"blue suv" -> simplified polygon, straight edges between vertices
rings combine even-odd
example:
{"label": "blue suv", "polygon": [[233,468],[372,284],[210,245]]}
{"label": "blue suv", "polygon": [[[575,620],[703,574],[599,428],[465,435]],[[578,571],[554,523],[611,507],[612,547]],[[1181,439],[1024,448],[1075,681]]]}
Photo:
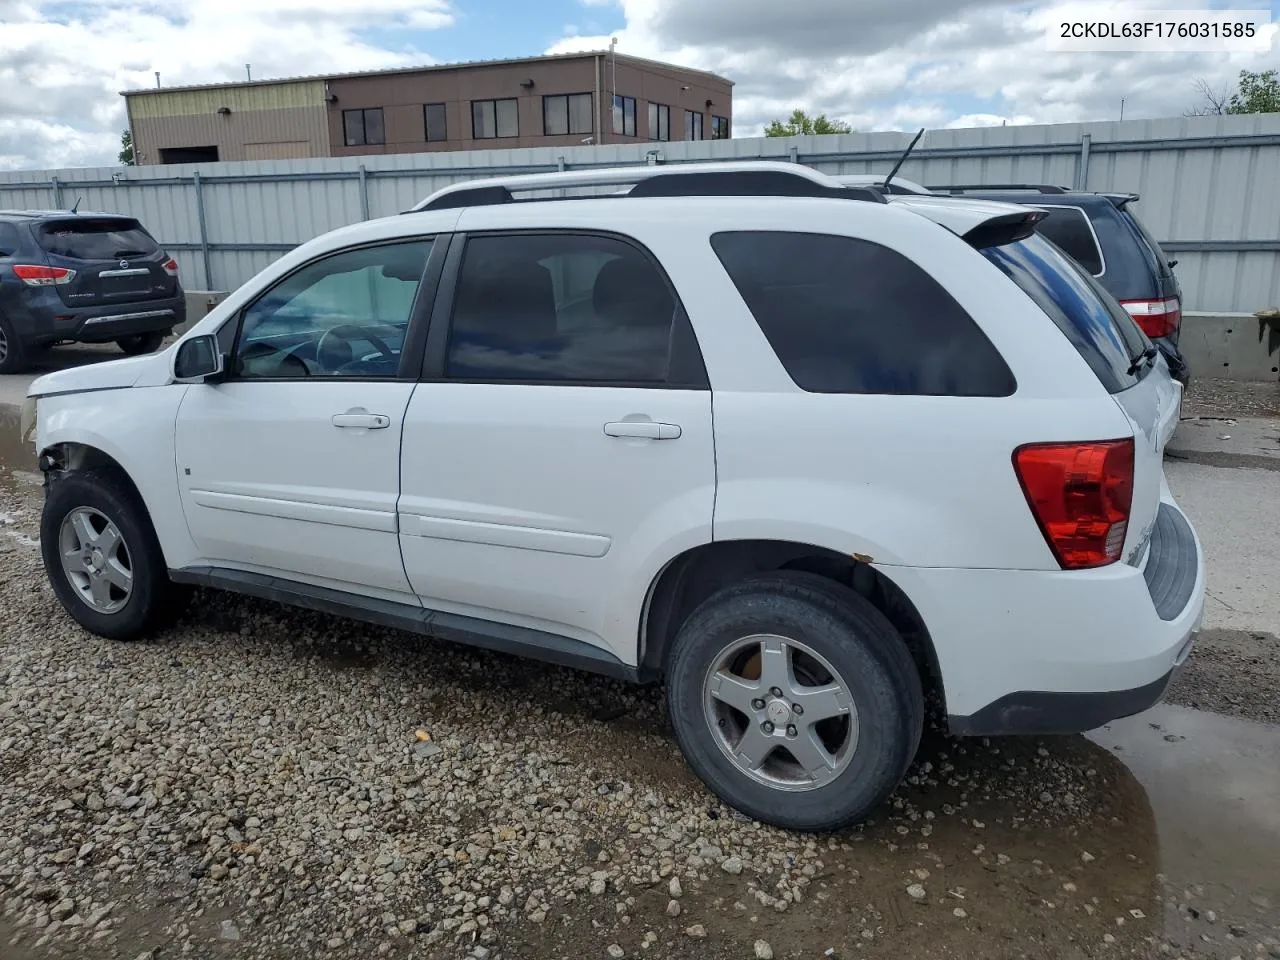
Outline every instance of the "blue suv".
{"label": "blue suv", "polygon": [[153,352],[175,326],[182,324],[186,315],[185,295],[178,278],[178,265],[135,218],[110,214],[51,211],[0,211],[0,374],[25,370],[35,352],[63,342],[105,343],[114,341],[127,355]]}
{"label": "blue suv", "polygon": [[1052,185],[995,184],[930,186],[932,192],[1031,205],[1049,213],[1038,225],[1036,231],[1046,236],[1096,278],[1101,285],[1118,300],[1164,356],[1172,375],[1186,387],[1190,379],[1188,367],[1178,345],[1182,313],[1182,291],[1173,270],[1176,261],[1167,260],[1159,245],[1129,206],[1140,198],[1135,193],[1089,193]]}

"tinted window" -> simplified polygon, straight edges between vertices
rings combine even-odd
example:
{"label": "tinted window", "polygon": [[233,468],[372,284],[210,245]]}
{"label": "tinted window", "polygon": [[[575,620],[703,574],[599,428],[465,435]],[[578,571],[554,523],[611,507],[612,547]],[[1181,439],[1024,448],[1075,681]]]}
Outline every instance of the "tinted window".
{"label": "tinted window", "polygon": [[445,376],[465,379],[655,383],[668,380],[673,323],[678,305],[655,265],[635,247],[615,238],[557,234],[537,236],[477,237],[468,241],[459,276],[448,347]]}
{"label": "tinted window", "polygon": [[881,245],[857,239],[815,233],[720,233],[711,239],[714,249],[789,375],[799,387],[809,392],[983,396],[1005,396],[1015,391],[1013,374],[976,324],[939,284],[909,259]]}
{"label": "tinted window", "polygon": [[1147,248],[1157,272],[1162,276],[1169,276],[1172,272],[1166,256],[1158,243],[1142,223],[1140,219],[1126,209],[1121,212],[1121,217],[1131,225]]}
{"label": "tinted window", "polygon": [[40,231],[40,242],[44,249],[53,254],[69,258],[107,260],[151,255],[159,250],[157,243],[134,219],[104,219],[79,218],[75,220],[59,221],[45,224]]}
{"label": "tinted window", "polygon": [[1150,344],[1139,328],[1114,298],[1072,260],[1038,234],[1018,242],[984,249],[983,253],[1039,305],[1069,339],[1110,392],[1118,392],[1137,382],[1144,373],[1128,374],[1133,359]]}
{"label": "tinted window", "polygon": [[379,145],[385,143],[383,112],[381,108],[343,110],[344,140],[345,145]]}
{"label": "tinted window", "polygon": [[424,115],[425,137],[426,141],[443,141],[447,139],[445,103],[433,103],[424,105]]}
{"label": "tinted window", "polygon": [[312,263],[281,281],[245,310],[232,369],[237,377],[248,378],[327,376],[390,377],[397,375],[400,355],[417,289],[432,245],[425,240],[346,251]]}
{"label": "tinted window", "polygon": [[8,223],[0,222],[0,257],[11,257],[17,252],[21,244],[17,228]]}
{"label": "tinted window", "polygon": [[1086,271],[1095,276],[1103,274],[1103,259],[1089,222],[1084,212],[1076,208],[1063,207],[1059,208],[1046,208],[1048,216],[1037,225],[1037,232],[1051,240],[1077,261]]}

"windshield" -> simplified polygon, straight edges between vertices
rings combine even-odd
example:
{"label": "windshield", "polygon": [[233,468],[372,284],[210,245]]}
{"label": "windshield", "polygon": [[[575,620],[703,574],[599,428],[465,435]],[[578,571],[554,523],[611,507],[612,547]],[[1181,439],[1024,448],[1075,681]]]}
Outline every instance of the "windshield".
{"label": "windshield", "polygon": [[1134,360],[1152,345],[1119,303],[1057,246],[1038,233],[1017,242],[983,249],[983,254],[1035,301],[1063,332],[1110,393],[1118,393],[1140,381],[1146,374],[1149,363],[1129,374]]}

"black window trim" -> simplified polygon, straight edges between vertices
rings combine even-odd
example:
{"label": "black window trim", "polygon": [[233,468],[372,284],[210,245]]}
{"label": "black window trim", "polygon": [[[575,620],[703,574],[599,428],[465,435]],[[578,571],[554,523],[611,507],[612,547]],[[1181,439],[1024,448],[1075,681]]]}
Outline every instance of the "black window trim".
{"label": "black window trim", "polygon": [[[218,382],[239,383],[302,383],[367,382],[371,383],[416,382],[422,362],[433,297],[423,293],[438,287],[450,245],[452,234],[444,232],[419,235],[408,235],[352,245],[328,251],[304,262],[277,279],[239,309],[227,322],[235,324],[236,330],[230,352],[224,359],[224,372]],[[238,353],[246,313],[267,294],[303,270],[330,258],[359,250],[430,241],[432,246],[411,307],[398,369],[394,376],[357,376],[313,375],[301,377],[238,377],[232,374],[232,361]]]}
{"label": "black window trim", "polygon": [[[1087,210],[1082,206],[1071,204],[1039,204],[1040,208],[1050,212],[1059,209],[1063,209],[1077,211],[1084,220],[1087,226],[1097,252],[1102,269],[1097,273],[1089,273],[1096,279],[1100,279],[1106,274],[1107,266],[1105,252],[1097,234],[1096,230]],[[1027,204],[1031,206],[1037,206],[1034,204]]]}
{"label": "black window trim", "polygon": [[916,397],[939,398],[961,401],[1003,399],[1017,395],[1020,388],[1016,373],[987,332],[969,310],[955,296],[952,292],[916,260],[891,245],[863,236],[808,229],[721,229],[709,235],[707,241],[725,276],[733,287],[743,309],[753,321],[767,342],[769,337],[714,246],[717,237],[747,234],[787,234],[859,241],[881,247],[902,258],[932,279],[960,312],[968,318],[979,337],[986,343],[1008,372],[1011,389],[1005,394],[940,394],[888,393],[810,390],[798,383],[777,351],[769,344],[779,369],[798,390],[806,394],[829,396],[860,397]]}
{"label": "black window trim", "polygon": [[[542,99],[542,108],[543,136],[571,136],[595,133],[594,127],[595,121],[594,94],[589,91],[583,92],[572,92],[552,94],[543,94]],[[552,134],[547,131],[547,101],[561,99],[565,101],[566,130],[565,134]],[[576,97],[588,97],[591,107],[589,114],[589,127],[584,130],[573,131],[572,126],[572,113],[570,109],[570,99]]]}
{"label": "black window trim", "polygon": [[[730,129],[729,118],[712,114],[712,134],[711,139],[730,139]],[[724,135],[720,137],[717,133],[718,122],[717,121],[723,123],[724,129]]]}
{"label": "black window trim", "polygon": [[[541,386],[549,388],[562,387],[631,388],[667,390],[711,390],[705,361],[687,312],[670,278],[658,259],[651,251],[633,237],[606,229],[553,228],[497,229],[454,233],[430,313],[419,380],[428,383]],[[445,371],[452,314],[463,257],[469,239],[515,236],[551,236],[560,235],[598,237],[619,241],[633,248],[651,264],[661,278],[675,305],[672,344],[689,344],[695,355],[688,358],[688,369],[700,371],[690,382],[598,380],[557,380],[522,378],[494,379],[446,376]],[[677,325],[682,328],[675,337]]]}
{"label": "black window trim", "polygon": [[[472,140],[509,139],[520,137],[519,108],[519,97],[493,97],[469,100],[470,108],[472,136]],[[498,132],[497,104],[507,101],[516,103],[516,133],[503,135]],[[494,136],[479,136],[476,131],[475,114],[475,104],[492,104],[494,108]]]}
{"label": "black window trim", "polygon": [[[343,140],[346,147],[368,146],[386,146],[385,114],[382,106],[377,107],[350,108],[342,110]],[[368,139],[366,114],[377,110],[382,115],[383,127],[383,136],[380,141],[372,142]],[[346,122],[347,114],[359,113],[361,117],[361,130],[362,140],[357,143],[349,141],[347,134]]]}
{"label": "black window trim", "polygon": [[[424,124],[424,142],[433,143],[440,143],[448,141],[447,104],[444,102],[436,101],[434,102],[427,102],[423,104],[422,112]],[[427,110],[432,107],[438,107],[442,108],[442,122],[444,125],[444,137],[436,138],[431,138]]]}

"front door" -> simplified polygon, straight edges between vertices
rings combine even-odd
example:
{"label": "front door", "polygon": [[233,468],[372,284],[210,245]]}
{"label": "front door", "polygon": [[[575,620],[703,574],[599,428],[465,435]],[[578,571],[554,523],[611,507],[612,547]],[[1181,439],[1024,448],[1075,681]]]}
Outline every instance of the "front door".
{"label": "front door", "polygon": [[427,375],[410,402],[405,422],[400,517],[401,545],[409,580],[426,607],[538,629],[594,644],[626,662],[635,662],[638,619],[649,581],[663,562],[688,547],[710,540],[715,486],[711,394],[694,337],[666,278],[644,250],[618,237],[563,233],[473,236],[464,242],[452,303],[438,303],[427,348]]}
{"label": "front door", "polygon": [[225,381],[191,386],[181,404],[177,424],[177,472],[190,532],[208,564],[256,571],[399,599],[411,596],[398,549],[396,518],[401,434],[417,371],[401,370],[401,355],[432,241],[418,239],[342,251],[311,262],[278,283],[242,312]]}

